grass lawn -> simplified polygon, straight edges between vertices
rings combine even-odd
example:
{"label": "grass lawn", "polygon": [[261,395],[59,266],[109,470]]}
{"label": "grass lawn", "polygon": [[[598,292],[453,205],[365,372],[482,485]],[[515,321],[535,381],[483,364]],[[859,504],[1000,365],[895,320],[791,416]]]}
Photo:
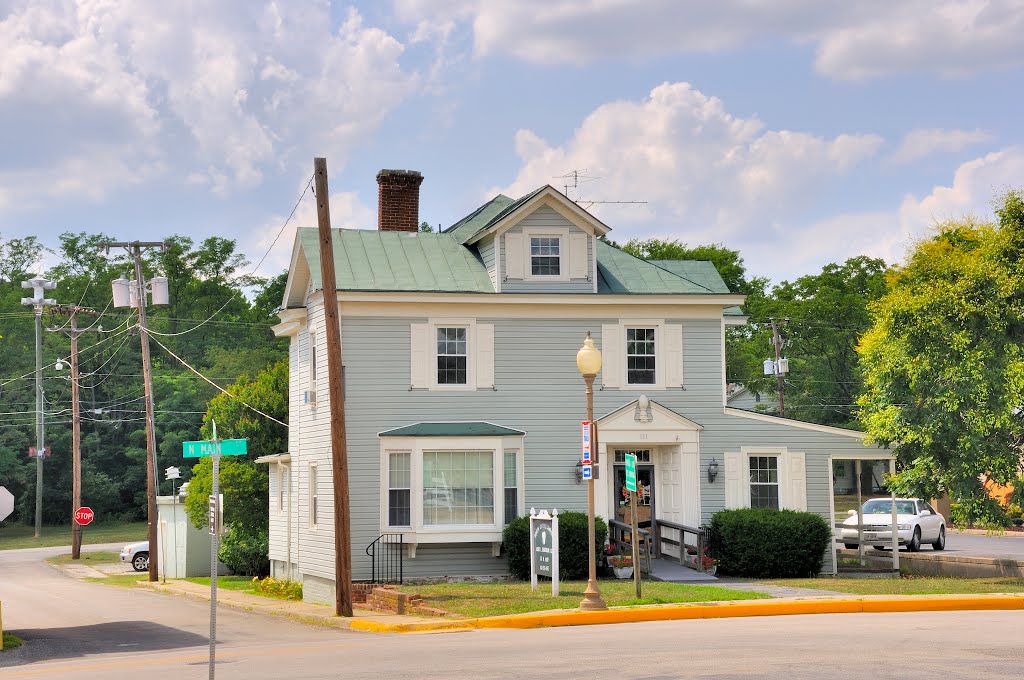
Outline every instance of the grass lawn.
{"label": "grass lawn", "polygon": [[[71,525],[51,526],[43,526],[40,539],[34,538],[34,527],[20,524],[5,524],[0,529],[0,550],[44,547],[71,546]],[[124,543],[147,540],[147,522],[109,522],[100,524],[92,524],[83,528],[83,545],[120,542]]]}
{"label": "grass lawn", "polygon": [[2,651],[9,651],[18,648],[23,644],[23,640],[12,634],[8,633],[3,633],[3,640]]}
{"label": "grass lawn", "polygon": [[72,560],[71,553],[49,558],[46,561],[53,564],[85,564],[91,566],[102,564],[118,563],[120,559],[119,553],[108,551],[87,552],[83,550],[79,560]]}
{"label": "grass lawn", "polygon": [[[218,589],[221,589],[246,592],[252,594],[262,594],[254,590],[251,577],[241,576],[218,576]],[[184,579],[186,581],[206,586],[210,585],[210,577],[192,577]]]}
{"label": "grass lawn", "polygon": [[959,578],[903,575],[899,578],[824,578],[758,581],[765,584],[827,590],[862,595],[902,595],[1011,593],[1024,592],[1024,578]]}
{"label": "grass lawn", "polygon": [[[475,583],[452,583],[425,585],[408,585],[401,588],[403,592],[419,594],[424,599],[426,605],[466,617],[493,616],[556,609],[573,609],[578,607],[586,587],[586,581],[560,582],[560,596],[552,599],[550,582],[542,583],[535,593],[527,582]],[[606,580],[599,583],[602,596],[609,606],[679,603],[767,598],[765,594],[708,586],[694,586],[651,581],[642,583],[643,598],[636,598],[633,580]]]}
{"label": "grass lawn", "polygon": [[148,577],[146,572],[139,572],[130,574],[112,575],[107,577],[89,578],[81,579],[85,581],[99,583],[121,587],[130,588],[134,588],[139,581],[145,581]]}

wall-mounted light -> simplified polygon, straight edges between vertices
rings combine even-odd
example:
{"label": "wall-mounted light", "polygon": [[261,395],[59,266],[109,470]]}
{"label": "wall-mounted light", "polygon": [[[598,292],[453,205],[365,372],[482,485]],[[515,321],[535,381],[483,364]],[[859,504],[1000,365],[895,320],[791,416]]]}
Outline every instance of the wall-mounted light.
{"label": "wall-mounted light", "polygon": [[712,458],[708,464],[707,471],[708,479],[709,483],[713,483],[716,478],[718,473],[719,465],[716,459]]}
{"label": "wall-mounted light", "polygon": [[582,484],[583,472],[582,470],[583,466],[582,461],[578,460],[575,465],[574,470],[575,480],[577,485]]}

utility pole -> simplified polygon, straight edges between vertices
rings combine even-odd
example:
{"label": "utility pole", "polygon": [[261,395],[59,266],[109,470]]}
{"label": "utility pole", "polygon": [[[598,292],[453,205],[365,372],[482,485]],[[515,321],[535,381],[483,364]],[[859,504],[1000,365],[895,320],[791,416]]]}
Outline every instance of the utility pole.
{"label": "utility pole", "polygon": [[82,527],[73,519],[81,506],[82,461],[81,456],[81,432],[79,384],[78,339],[81,334],[92,329],[78,329],[77,324],[77,314],[99,316],[95,310],[74,305],[60,305],[54,309],[52,313],[70,317],[69,328],[52,328],[48,330],[65,332],[69,335],[71,342],[70,367],[71,367],[73,452],[73,465],[72,534],[72,560],[80,559],[82,536]]}
{"label": "utility pole", "polygon": [[325,158],[314,158],[314,170],[323,296],[326,329],[333,483],[334,496],[336,615],[352,617],[351,552],[349,487],[348,476],[343,381],[343,368],[340,324],[330,218],[327,167]]}
{"label": "utility pole", "polygon": [[781,340],[777,324],[775,318],[770,319],[773,335],[773,342],[775,353],[775,372],[777,383],[777,392],[780,418],[785,416],[784,403],[784,376],[788,369],[788,365],[784,366],[781,354]]}
{"label": "utility pole", "polygon": [[35,371],[36,393],[36,487],[35,528],[34,537],[38,539],[41,535],[43,499],[43,459],[45,455],[44,438],[44,411],[42,377],[42,314],[44,307],[56,305],[56,300],[44,297],[44,291],[56,288],[56,283],[38,276],[21,283],[22,288],[33,289],[33,297],[21,299],[21,303],[33,307],[35,314],[35,340],[36,362]]}
{"label": "utility pole", "polygon": [[[157,519],[156,486],[157,482],[154,408],[149,338],[146,317],[146,289],[141,257],[143,249],[154,248],[166,249],[169,244],[162,242],[107,242],[99,245],[108,251],[112,247],[122,247],[127,249],[134,260],[135,278],[133,291],[129,283],[123,279],[114,280],[114,307],[136,306],[138,311],[145,394],[146,417],[145,421],[147,457],[147,506],[148,538],[150,553],[148,580],[155,583],[158,579]],[[153,304],[167,304],[166,279],[162,279],[163,287],[159,292],[154,288]]]}

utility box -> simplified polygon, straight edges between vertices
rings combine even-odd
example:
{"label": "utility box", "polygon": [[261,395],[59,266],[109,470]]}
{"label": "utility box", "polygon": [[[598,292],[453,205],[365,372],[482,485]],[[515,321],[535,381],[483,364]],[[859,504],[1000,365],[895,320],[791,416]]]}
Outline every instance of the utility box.
{"label": "utility box", "polygon": [[[168,578],[180,578],[210,576],[210,554],[212,539],[207,529],[198,529],[188,520],[183,500],[173,496],[159,496],[157,500],[158,512],[157,541],[157,550],[150,551],[159,555],[159,574]],[[223,575],[229,573],[228,567],[219,563],[218,574]]]}

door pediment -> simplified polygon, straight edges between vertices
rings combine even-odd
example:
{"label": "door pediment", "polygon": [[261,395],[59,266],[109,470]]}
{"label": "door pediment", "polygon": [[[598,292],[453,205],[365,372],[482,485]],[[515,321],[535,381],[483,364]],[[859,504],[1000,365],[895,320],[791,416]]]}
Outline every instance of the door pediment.
{"label": "door pediment", "polygon": [[[696,434],[704,428],[699,424],[656,402],[641,397],[598,419],[600,439],[604,444],[619,440],[646,441],[652,443],[674,443],[696,439]],[[644,432],[645,437],[634,436]]]}

